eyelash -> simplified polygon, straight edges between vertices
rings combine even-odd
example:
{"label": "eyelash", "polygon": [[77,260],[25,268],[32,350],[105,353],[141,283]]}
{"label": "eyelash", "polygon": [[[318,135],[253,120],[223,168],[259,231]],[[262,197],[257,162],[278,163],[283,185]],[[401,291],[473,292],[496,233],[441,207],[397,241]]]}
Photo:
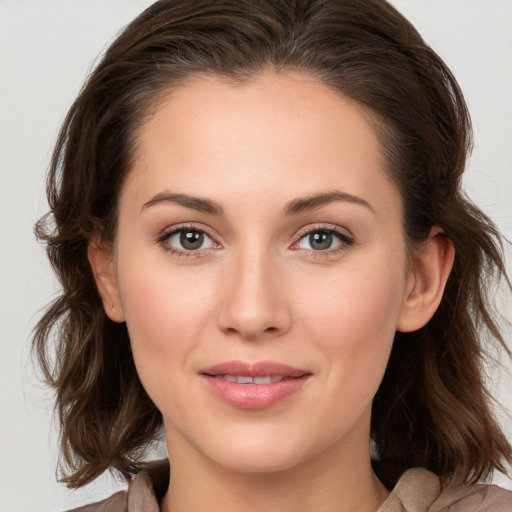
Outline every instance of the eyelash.
{"label": "eyelash", "polygon": [[197,250],[183,250],[175,248],[166,243],[171,236],[181,232],[191,232],[202,233],[212,240],[215,245],[220,246],[209,233],[204,228],[200,228],[194,225],[185,225],[187,224],[173,227],[166,230],[157,238],[157,243],[162,246],[165,251],[172,255],[180,257],[198,257],[210,249]]}
{"label": "eyelash", "polygon": [[[321,225],[313,228],[309,227],[300,232],[299,233],[297,241],[292,245],[292,248],[296,246],[307,237],[315,233],[323,233],[335,236],[339,241],[339,245],[333,248],[322,250],[305,249],[311,256],[320,258],[323,257],[333,256],[349,249],[355,244],[355,239],[350,235],[336,227]],[[297,251],[301,249],[293,249]]]}
{"label": "eyelash", "polygon": [[[297,240],[292,246],[293,250],[301,250],[297,248],[293,249],[293,247],[298,245],[302,240],[314,233],[323,233],[335,236],[340,241],[339,245],[331,249],[322,250],[304,249],[316,257],[324,257],[328,255],[333,255],[351,248],[355,243],[354,238],[346,233],[332,226],[319,226],[312,228],[308,228],[299,233]],[[211,248],[195,250],[181,250],[170,246],[167,242],[170,237],[178,233],[186,231],[201,233],[205,235],[212,240],[213,244],[218,247],[220,246],[210,234],[204,228],[200,228],[194,225],[180,225],[165,230],[157,239],[157,243],[162,246],[164,250],[172,255],[180,257],[199,257],[206,251],[210,251]]]}

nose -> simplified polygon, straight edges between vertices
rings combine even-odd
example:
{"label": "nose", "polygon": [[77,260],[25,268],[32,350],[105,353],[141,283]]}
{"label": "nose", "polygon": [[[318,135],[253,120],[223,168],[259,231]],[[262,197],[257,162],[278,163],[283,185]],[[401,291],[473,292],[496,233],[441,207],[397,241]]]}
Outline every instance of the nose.
{"label": "nose", "polygon": [[267,252],[263,251],[255,252],[247,251],[243,254],[234,255],[229,265],[224,269],[223,276],[222,290],[218,312],[218,327],[227,334],[238,334],[242,339],[252,340],[274,338],[289,330],[291,323],[291,317],[282,270]]}

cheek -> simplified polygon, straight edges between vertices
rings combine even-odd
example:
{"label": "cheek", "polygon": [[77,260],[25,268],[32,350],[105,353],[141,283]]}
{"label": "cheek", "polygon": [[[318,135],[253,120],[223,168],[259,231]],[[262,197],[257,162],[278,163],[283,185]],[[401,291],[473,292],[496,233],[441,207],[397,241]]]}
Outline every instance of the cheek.
{"label": "cheek", "polygon": [[120,295],[130,337],[135,362],[142,380],[156,378],[160,369],[165,373],[173,368],[188,364],[187,356],[194,351],[206,322],[211,316],[211,308],[214,303],[212,291],[214,287],[206,273],[185,271],[178,268],[169,269],[167,265],[149,264],[137,267],[135,260],[130,260],[130,264],[119,268]]}
{"label": "cheek", "polygon": [[205,281],[204,276],[181,272],[150,265],[148,270],[142,273],[125,273],[121,293],[134,361],[140,381],[151,399],[164,415],[174,418],[187,418],[189,401],[184,399],[189,393],[195,374],[193,370],[194,357],[200,349],[199,339],[204,338],[205,319],[211,316],[210,310],[212,302],[209,291],[211,287]]}
{"label": "cheek", "polygon": [[[295,290],[296,296],[300,297],[300,308],[317,330],[352,338],[366,338],[365,334],[372,332],[386,334],[394,332],[402,301],[404,278],[399,270],[374,264],[353,266],[341,269],[334,276],[326,274],[325,279],[317,274],[312,276],[311,280],[304,282],[301,290]],[[365,342],[372,342],[370,337]],[[332,339],[332,335],[325,338]]]}
{"label": "cheek", "polygon": [[340,269],[339,276],[322,281],[317,278],[315,282],[306,283],[302,292],[297,290],[297,295],[302,298],[300,317],[304,319],[304,327],[309,338],[314,340],[324,357],[324,364],[329,370],[329,382],[331,386],[343,387],[344,396],[350,396],[345,390],[352,389],[354,401],[361,400],[364,393],[367,400],[371,400],[379,385],[387,365],[396,329],[398,316],[402,305],[404,284],[405,279],[402,264],[392,267],[378,263],[377,257],[371,264],[364,264]]}

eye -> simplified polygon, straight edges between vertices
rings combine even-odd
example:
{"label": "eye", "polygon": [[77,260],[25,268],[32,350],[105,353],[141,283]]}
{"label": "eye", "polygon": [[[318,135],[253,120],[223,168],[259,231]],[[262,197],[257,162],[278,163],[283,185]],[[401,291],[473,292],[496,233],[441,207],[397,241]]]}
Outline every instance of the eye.
{"label": "eye", "polygon": [[303,249],[315,251],[327,251],[339,248],[342,246],[349,246],[353,244],[353,240],[345,234],[340,233],[334,229],[317,229],[307,233],[301,237],[297,245],[298,249]]}
{"label": "eye", "polygon": [[186,228],[179,228],[163,235],[160,240],[163,243],[172,250],[175,250],[179,252],[191,252],[208,249],[214,247],[215,244],[211,237],[201,230]]}

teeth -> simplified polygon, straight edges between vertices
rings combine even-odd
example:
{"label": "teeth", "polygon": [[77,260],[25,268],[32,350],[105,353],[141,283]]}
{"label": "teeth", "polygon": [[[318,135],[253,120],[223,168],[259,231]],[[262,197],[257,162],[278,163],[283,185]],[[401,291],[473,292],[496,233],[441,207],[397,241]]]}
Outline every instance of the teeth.
{"label": "teeth", "polygon": [[269,376],[265,377],[255,377],[253,378],[253,382],[256,384],[270,384],[271,382],[271,377]]}
{"label": "teeth", "polygon": [[285,378],[282,376],[271,376],[259,377],[245,376],[223,375],[217,375],[216,378],[222,379],[231,382],[241,384],[255,384],[259,385],[264,384],[268,384],[278,382]]}

